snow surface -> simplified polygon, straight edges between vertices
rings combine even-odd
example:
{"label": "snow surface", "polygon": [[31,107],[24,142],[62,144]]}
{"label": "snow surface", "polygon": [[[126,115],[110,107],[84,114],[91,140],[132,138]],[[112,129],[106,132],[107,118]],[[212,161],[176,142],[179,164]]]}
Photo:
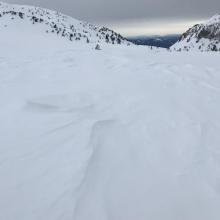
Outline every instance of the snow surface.
{"label": "snow surface", "polygon": [[112,46],[102,45],[102,50],[98,51],[91,48],[88,44],[72,42],[60,39],[53,35],[38,34],[37,29],[20,30],[18,25],[0,33],[0,105],[0,220],[7,220],[163,220],[219,220],[220,216],[220,90],[220,53],[180,53],[150,50],[142,46]]}

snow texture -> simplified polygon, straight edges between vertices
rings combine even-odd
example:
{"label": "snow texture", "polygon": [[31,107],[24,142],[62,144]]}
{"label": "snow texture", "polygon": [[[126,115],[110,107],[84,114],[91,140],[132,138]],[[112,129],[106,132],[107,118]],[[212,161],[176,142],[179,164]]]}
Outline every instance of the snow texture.
{"label": "snow texture", "polygon": [[101,45],[102,50],[96,50],[83,41],[71,42],[52,34],[43,34],[40,27],[17,21],[16,25],[12,24],[5,29],[1,28],[0,43],[1,52],[0,59],[0,220],[161,220],[219,220],[220,216],[220,92],[220,53],[178,53],[161,50],[155,51],[143,46]]}

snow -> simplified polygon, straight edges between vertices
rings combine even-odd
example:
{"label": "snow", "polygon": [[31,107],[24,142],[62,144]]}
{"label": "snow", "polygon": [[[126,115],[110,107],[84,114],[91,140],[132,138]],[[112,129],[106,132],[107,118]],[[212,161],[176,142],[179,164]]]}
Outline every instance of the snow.
{"label": "snow", "polygon": [[109,29],[105,27],[96,26],[87,22],[77,20],[73,18],[55,11],[37,7],[21,5],[17,5],[7,4],[0,2],[0,29],[3,30],[10,28],[17,31],[17,29],[27,31],[32,33],[34,31],[41,35],[54,35],[60,38],[64,38],[69,41],[80,41],[88,43],[121,44],[128,45],[132,44],[120,35]]}
{"label": "snow", "polygon": [[41,31],[26,24],[29,29],[21,29],[11,26],[0,33],[0,105],[0,219],[9,220],[53,220],[57,219],[68,220],[147,220],[196,220],[218,220],[220,215],[220,152],[219,148],[220,140],[220,75],[219,53],[177,53],[164,50],[151,50],[145,46],[101,45],[101,50],[95,50],[93,44],[89,45],[82,42],[70,42],[53,35],[37,34]]}
{"label": "snow", "polygon": [[220,51],[220,14],[216,14],[207,21],[203,22],[202,24],[198,24],[194,26],[182,35],[179,41],[172,45],[170,49],[173,51],[200,51],[204,52],[211,51]]}
{"label": "snow", "polygon": [[213,16],[206,22],[205,21],[205,25],[210,25],[218,23],[217,24],[220,22],[220,13],[218,14],[217,14]]}

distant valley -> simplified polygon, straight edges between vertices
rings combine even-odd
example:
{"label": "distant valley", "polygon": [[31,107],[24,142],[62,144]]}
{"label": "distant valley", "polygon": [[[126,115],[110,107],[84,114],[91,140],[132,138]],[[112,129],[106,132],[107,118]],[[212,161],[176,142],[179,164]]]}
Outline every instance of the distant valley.
{"label": "distant valley", "polygon": [[177,42],[180,36],[181,35],[174,34],[176,35],[168,35],[160,36],[156,35],[152,36],[143,36],[127,37],[128,40],[138,45],[142,45],[153,46],[157,47],[168,48]]}

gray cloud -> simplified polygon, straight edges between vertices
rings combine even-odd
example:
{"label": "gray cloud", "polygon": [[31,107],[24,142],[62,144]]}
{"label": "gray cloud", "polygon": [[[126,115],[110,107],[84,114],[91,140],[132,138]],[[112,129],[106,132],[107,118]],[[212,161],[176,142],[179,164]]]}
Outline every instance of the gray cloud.
{"label": "gray cloud", "polygon": [[98,22],[102,23],[107,22],[114,22],[129,19],[127,20],[138,19],[150,19],[177,18],[192,19],[205,18],[209,17],[215,14],[220,12],[220,0],[153,0],[85,0],[18,0],[5,0],[5,2],[11,3],[26,4],[40,6],[49,8],[57,10],[70,15],[76,18],[93,22]]}
{"label": "gray cloud", "polygon": [[217,13],[220,13],[220,0],[142,0],[2,0],[8,3],[23,4],[39,6],[59,11],[78,19],[90,22],[107,26],[126,36],[137,35],[165,34],[178,33],[185,31],[194,24],[200,22],[204,19],[207,19]]}

